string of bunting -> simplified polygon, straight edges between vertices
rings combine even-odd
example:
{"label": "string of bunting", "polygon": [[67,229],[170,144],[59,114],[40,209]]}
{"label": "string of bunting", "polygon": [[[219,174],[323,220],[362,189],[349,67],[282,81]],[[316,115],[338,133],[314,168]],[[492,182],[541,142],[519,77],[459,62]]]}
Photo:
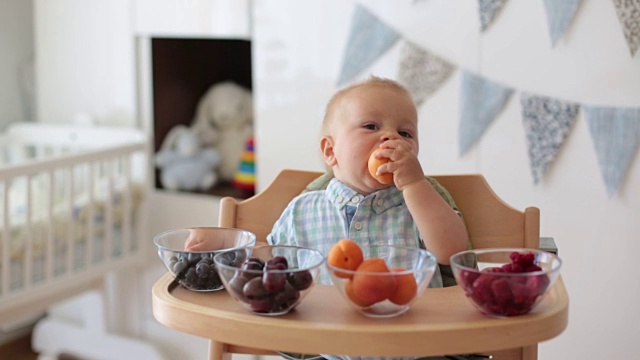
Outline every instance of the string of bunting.
{"label": "string of bunting", "polygon": [[[640,108],[626,108],[593,106],[526,92],[519,91],[523,126],[526,136],[530,169],[534,184],[539,184],[543,179],[550,165],[554,162],[571,131],[581,109],[587,122],[601,173],[609,197],[618,191],[640,145]],[[403,38],[398,32],[385,24],[361,5],[355,6],[338,85],[344,85],[372,64],[392,47],[401,41],[401,49],[397,78],[410,91],[418,107],[443,85],[457,69],[456,65]],[[506,106],[516,90],[460,68],[461,75],[459,142],[459,152],[461,156],[470,151]],[[489,25],[507,0],[480,0],[480,10],[493,13],[481,17]],[[559,1],[545,0],[548,8],[554,7],[557,11],[574,14],[582,0]],[[566,14],[552,20],[551,40],[555,43],[567,26],[571,17]],[[640,0],[614,1],[615,6],[630,17],[632,12],[624,12],[631,6],[637,6],[634,17],[636,24],[640,21]],[[628,42],[633,54],[637,48],[638,34],[635,41]],[[634,49],[630,43],[636,44]]]}

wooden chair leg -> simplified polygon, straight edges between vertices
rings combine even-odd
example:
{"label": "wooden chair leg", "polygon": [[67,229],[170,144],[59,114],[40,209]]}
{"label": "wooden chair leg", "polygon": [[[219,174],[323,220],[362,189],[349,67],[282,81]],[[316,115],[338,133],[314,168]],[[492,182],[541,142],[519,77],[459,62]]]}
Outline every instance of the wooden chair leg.
{"label": "wooden chair leg", "polygon": [[528,346],[523,348],[522,359],[525,360],[537,360],[538,357],[537,354],[538,347],[537,344],[535,345]]}
{"label": "wooden chair leg", "polygon": [[231,360],[231,354],[227,350],[227,345],[223,343],[212,340],[209,340],[209,360]]}

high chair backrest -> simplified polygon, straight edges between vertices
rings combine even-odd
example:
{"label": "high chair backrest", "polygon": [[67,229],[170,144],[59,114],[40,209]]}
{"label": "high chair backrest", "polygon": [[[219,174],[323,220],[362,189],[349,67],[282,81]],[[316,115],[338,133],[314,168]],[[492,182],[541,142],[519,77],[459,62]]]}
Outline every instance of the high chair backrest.
{"label": "high chair backrest", "polygon": [[[476,248],[517,247],[537,248],[539,244],[539,208],[529,207],[522,212],[515,209],[500,199],[491,188],[483,176],[478,174],[432,176],[447,189],[455,201],[465,220],[472,246]],[[256,233],[258,243],[266,243],[266,236],[291,199],[302,192],[309,183],[320,176],[320,172],[293,170],[283,170],[263,191],[248,199],[240,201],[226,196],[220,201],[219,226],[240,228]]]}
{"label": "high chair backrest", "polygon": [[[516,247],[539,248],[539,208],[529,207],[522,211],[513,208],[498,197],[481,174],[461,174],[433,176],[452,196],[465,221],[472,246],[476,248]],[[248,199],[239,201],[230,197],[223,198],[220,203],[219,226],[240,228],[256,233],[258,244],[266,244],[266,236],[291,199],[302,192],[313,180],[323,174],[319,172],[292,170],[283,170],[263,191]],[[495,360],[537,360],[537,344],[524,347],[491,352]],[[274,355],[274,352],[251,349],[243,349],[236,351],[229,349],[230,352]]]}

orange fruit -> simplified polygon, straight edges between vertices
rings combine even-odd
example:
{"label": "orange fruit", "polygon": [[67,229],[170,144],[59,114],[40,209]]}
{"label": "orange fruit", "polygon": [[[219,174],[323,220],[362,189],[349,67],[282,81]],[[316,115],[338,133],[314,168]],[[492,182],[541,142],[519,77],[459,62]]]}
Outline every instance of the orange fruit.
{"label": "orange fruit", "polygon": [[382,150],[382,148],[378,148],[373,151],[368,160],[368,169],[372,177],[373,177],[379,182],[383,184],[391,184],[393,181],[393,173],[384,173],[377,176],[377,171],[380,166],[389,162],[391,159],[385,158],[378,159],[375,156],[378,152]]}
{"label": "orange fruit", "polygon": [[366,301],[356,296],[353,290],[353,283],[351,279],[346,279],[344,285],[345,289],[345,293],[350,300],[356,305],[362,307],[368,307],[374,304],[374,302]]}
{"label": "orange fruit", "polygon": [[[328,254],[327,259],[327,263],[337,268],[348,270],[355,271],[363,261],[364,256],[361,248],[355,241],[348,239],[340,239],[337,243],[333,245]],[[337,271],[335,273],[338,277],[345,278],[351,278],[351,274]]]}
{"label": "orange fruit", "polygon": [[[389,300],[395,304],[399,305],[403,305],[407,304],[416,296],[417,292],[417,284],[415,278],[413,274],[409,273],[410,274],[402,274],[394,275],[396,282],[396,287],[394,292],[390,297],[389,295]],[[401,272],[406,270],[401,268],[391,269],[391,272]]]}
{"label": "orange fruit", "polygon": [[357,268],[357,272],[353,277],[353,292],[356,297],[366,303],[374,303],[383,301],[393,294],[396,288],[396,281],[394,276],[388,275],[390,271],[382,258],[372,258],[363,261],[361,265]]}

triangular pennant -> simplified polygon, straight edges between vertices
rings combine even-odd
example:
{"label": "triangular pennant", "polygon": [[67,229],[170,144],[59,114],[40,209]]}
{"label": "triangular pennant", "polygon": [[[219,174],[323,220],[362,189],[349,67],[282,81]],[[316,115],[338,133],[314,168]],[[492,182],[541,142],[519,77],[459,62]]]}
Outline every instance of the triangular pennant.
{"label": "triangular pennant", "polygon": [[503,7],[507,0],[478,0],[479,9],[479,14],[481,26],[481,31],[484,32],[493,22]]}
{"label": "triangular pennant", "polygon": [[338,82],[338,85],[343,85],[352,79],[384,53],[399,39],[399,34],[395,31],[387,26],[363,7],[360,5],[356,5],[354,12],[349,36],[344,55],[342,67]]}
{"label": "triangular pennant", "polygon": [[631,54],[633,57],[640,46],[640,0],[613,0],[620,23],[628,46]]}
{"label": "triangular pennant", "polygon": [[463,70],[461,78],[462,80],[461,88],[460,111],[461,115],[459,131],[460,151],[461,155],[465,154],[476,142],[482,135],[486,129],[503,109],[513,92],[513,90]]}
{"label": "triangular pennant", "polygon": [[622,182],[640,143],[640,108],[620,108],[584,106],[584,110],[601,171],[609,196],[616,192]]}
{"label": "triangular pennant", "polygon": [[536,185],[544,176],[548,167],[555,159],[566,139],[577,117],[579,104],[562,101],[548,97],[534,95],[521,92],[520,99],[522,110],[523,123],[527,140],[531,172]]}
{"label": "triangular pennant", "polygon": [[398,81],[404,85],[411,94],[418,106],[422,104],[429,96],[439,89],[442,84],[448,79],[455,69],[455,66],[441,58],[440,58],[408,41],[404,43],[401,55],[398,72]]}
{"label": "triangular pennant", "polygon": [[558,40],[563,36],[576,13],[582,1],[583,0],[564,0],[560,1],[556,0],[544,0],[545,10],[547,18],[549,33],[551,38],[552,46],[556,45]]}

